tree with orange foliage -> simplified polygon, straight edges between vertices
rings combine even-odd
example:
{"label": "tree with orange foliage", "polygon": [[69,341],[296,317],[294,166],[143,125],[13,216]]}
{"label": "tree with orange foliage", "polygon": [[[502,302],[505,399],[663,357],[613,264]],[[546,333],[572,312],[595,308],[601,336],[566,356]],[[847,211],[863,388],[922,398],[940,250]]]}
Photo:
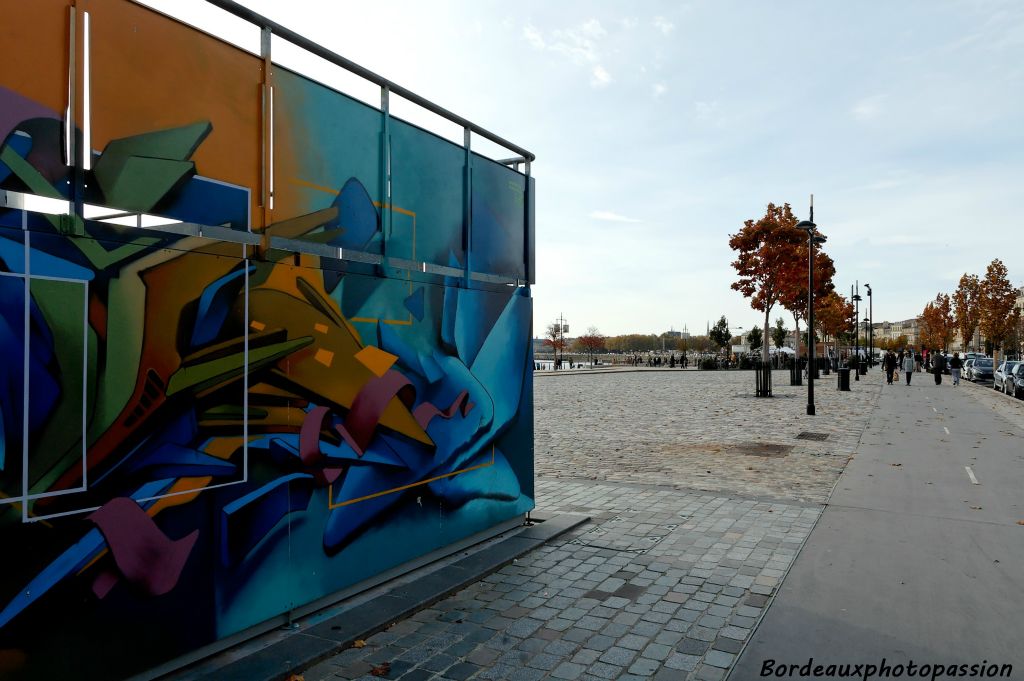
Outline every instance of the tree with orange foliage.
{"label": "tree with orange foliage", "polygon": [[947,350],[956,326],[954,319],[949,295],[940,293],[936,296],[935,300],[928,303],[925,307],[919,319],[921,341],[924,346],[930,349]]}
{"label": "tree with orange foliage", "polygon": [[[756,221],[747,219],[739,232],[730,236],[729,247],[738,253],[737,258],[732,264],[740,278],[730,286],[750,299],[752,308],[764,313],[765,321],[764,328],[769,328],[769,317],[772,307],[777,304],[799,268],[801,245],[806,243],[806,234],[795,227],[797,220],[788,203],[779,206],[769,203],[764,216]],[[768,361],[768,343],[762,347],[762,359]],[[806,246],[802,259],[806,263]]]}
{"label": "tree with orange foliage", "polygon": [[586,353],[589,357],[591,366],[593,366],[593,358],[595,353],[602,351],[605,347],[605,338],[595,326],[590,326],[586,333],[576,339],[575,344],[580,351]]}
{"label": "tree with orange foliage", "polygon": [[565,338],[562,325],[558,323],[553,323],[548,326],[546,332],[546,336],[544,340],[544,345],[551,347],[554,354],[554,368],[560,367],[559,358],[560,353],[564,353],[567,346],[567,342]]}
{"label": "tree with orange foliage", "polygon": [[965,351],[973,337],[979,322],[980,309],[979,302],[981,290],[979,279],[977,275],[969,275],[965,273],[960,279],[957,288],[952,297],[955,323],[961,337],[963,347]]}
{"label": "tree with orange foliage", "polygon": [[[807,264],[808,260],[808,244],[805,238],[799,249],[800,266],[791,271],[785,282],[783,292],[780,298],[780,304],[793,315],[798,337],[799,337],[800,320],[807,318],[808,286]],[[819,246],[815,248],[814,261],[814,298],[816,302],[834,290],[835,265],[831,257]],[[819,309],[816,303],[815,315]]]}
{"label": "tree with orange foliage", "polygon": [[854,305],[844,297],[833,290],[826,293],[820,299],[816,298],[815,311],[815,319],[818,330],[826,341],[831,338],[835,345],[835,356],[839,355],[839,338],[852,327],[855,310]]}
{"label": "tree with orange foliage", "polygon": [[980,314],[979,325],[982,333],[992,342],[993,348],[994,366],[998,366],[998,352],[1002,347],[1004,341],[1016,325],[1019,312],[1015,307],[1016,291],[1008,279],[1006,266],[998,259],[994,259],[988,266],[985,277],[980,286]]}

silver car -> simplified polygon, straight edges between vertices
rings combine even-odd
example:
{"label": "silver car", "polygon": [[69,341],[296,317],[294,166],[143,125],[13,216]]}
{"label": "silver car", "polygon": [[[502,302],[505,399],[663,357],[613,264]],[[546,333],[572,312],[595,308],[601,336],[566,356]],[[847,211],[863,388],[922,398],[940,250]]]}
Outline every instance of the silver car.
{"label": "silver car", "polygon": [[1017,361],[1005,361],[1000,363],[993,375],[993,389],[1007,393],[1007,378],[1020,363]]}
{"label": "silver car", "polygon": [[1004,380],[1004,393],[1019,398],[1024,398],[1024,363],[1018,361],[1015,367],[1007,375]]}

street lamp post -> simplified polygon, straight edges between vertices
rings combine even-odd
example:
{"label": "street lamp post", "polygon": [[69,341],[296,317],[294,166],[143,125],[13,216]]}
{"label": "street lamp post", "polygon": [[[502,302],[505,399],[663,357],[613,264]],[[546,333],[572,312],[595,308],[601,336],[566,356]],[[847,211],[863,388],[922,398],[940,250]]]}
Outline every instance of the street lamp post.
{"label": "street lamp post", "polygon": [[[869,317],[866,313],[863,320],[865,331],[865,338],[867,342],[869,336],[870,326]],[[870,348],[869,351],[869,361],[868,366],[870,366]]]}
{"label": "street lamp post", "polygon": [[862,299],[859,293],[859,282],[857,282],[855,287],[851,287],[852,296],[851,298],[855,303],[854,330],[855,342],[854,370],[855,380],[859,382],[859,367],[860,363],[859,350],[859,335],[858,331],[859,309],[859,303]]}
{"label": "street lamp post", "polygon": [[815,352],[815,346],[813,342],[814,316],[814,243],[824,243],[825,237],[816,232],[816,226],[813,220],[813,196],[810,211],[810,220],[801,221],[795,227],[807,232],[808,238],[808,347],[808,392],[807,415],[815,415],[814,392],[814,373],[813,368]]}
{"label": "street lamp post", "polygon": [[865,284],[867,292],[869,307],[868,319],[869,321],[868,335],[869,347],[869,366],[873,367],[874,356],[873,353],[873,307],[872,290],[870,284]]}

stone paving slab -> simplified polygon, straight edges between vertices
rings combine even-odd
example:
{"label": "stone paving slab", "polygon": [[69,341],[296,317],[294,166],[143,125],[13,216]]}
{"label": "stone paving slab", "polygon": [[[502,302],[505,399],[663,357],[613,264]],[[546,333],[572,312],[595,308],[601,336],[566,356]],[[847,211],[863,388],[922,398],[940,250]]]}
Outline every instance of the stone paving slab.
{"label": "stone paving slab", "polygon": [[[714,681],[726,677],[821,513],[822,506],[856,446],[882,388],[878,377],[860,382],[851,393],[831,393],[831,382],[819,383],[818,417],[804,415],[805,388],[776,388],[778,398],[763,400],[742,396],[753,376],[736,372],[624,373],[550,378],[535,383],[538,513],[584,513],[593,519],[452,596],[367,639],[364,648],[352,648],[305,671],[305,680],[390,678],[407,680],[518,679],[657,679]],[[806,430],[827,435],[823,442],[797,439]]]}

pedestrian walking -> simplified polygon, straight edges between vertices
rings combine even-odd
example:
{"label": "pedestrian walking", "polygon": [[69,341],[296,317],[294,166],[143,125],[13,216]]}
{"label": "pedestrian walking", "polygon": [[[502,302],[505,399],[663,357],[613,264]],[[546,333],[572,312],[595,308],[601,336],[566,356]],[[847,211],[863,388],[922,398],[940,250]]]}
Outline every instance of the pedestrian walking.
{"label": "pedestrian walking", "polygon": [[942,375],[945,365],[945,357],[940,352],[934,351],[928,355],[929,356],[935,380],[935,385],[941,385],[942,379]]}
{"label": "pedestrian walking", "polygon": [[897,367],[897,357],[890,349],[885,356],[883,362],[886,374],[887,384],[893,384],[894,373]]}
{"label": "pedestrian walking", "polygon": [[960,382],[960,378],[963,361],[959,356],[959,352],[954,352],[953,358],[951,359],[949,363],[952,381],[953,386],[958,386]]}
{"label": "pedestrian walking", "polygon": [[915,356],[912,350],[908,349],[905,355],[903,367],[906,378],[906,384],[907,386],[911,385],[911,380],[915,367]]}

